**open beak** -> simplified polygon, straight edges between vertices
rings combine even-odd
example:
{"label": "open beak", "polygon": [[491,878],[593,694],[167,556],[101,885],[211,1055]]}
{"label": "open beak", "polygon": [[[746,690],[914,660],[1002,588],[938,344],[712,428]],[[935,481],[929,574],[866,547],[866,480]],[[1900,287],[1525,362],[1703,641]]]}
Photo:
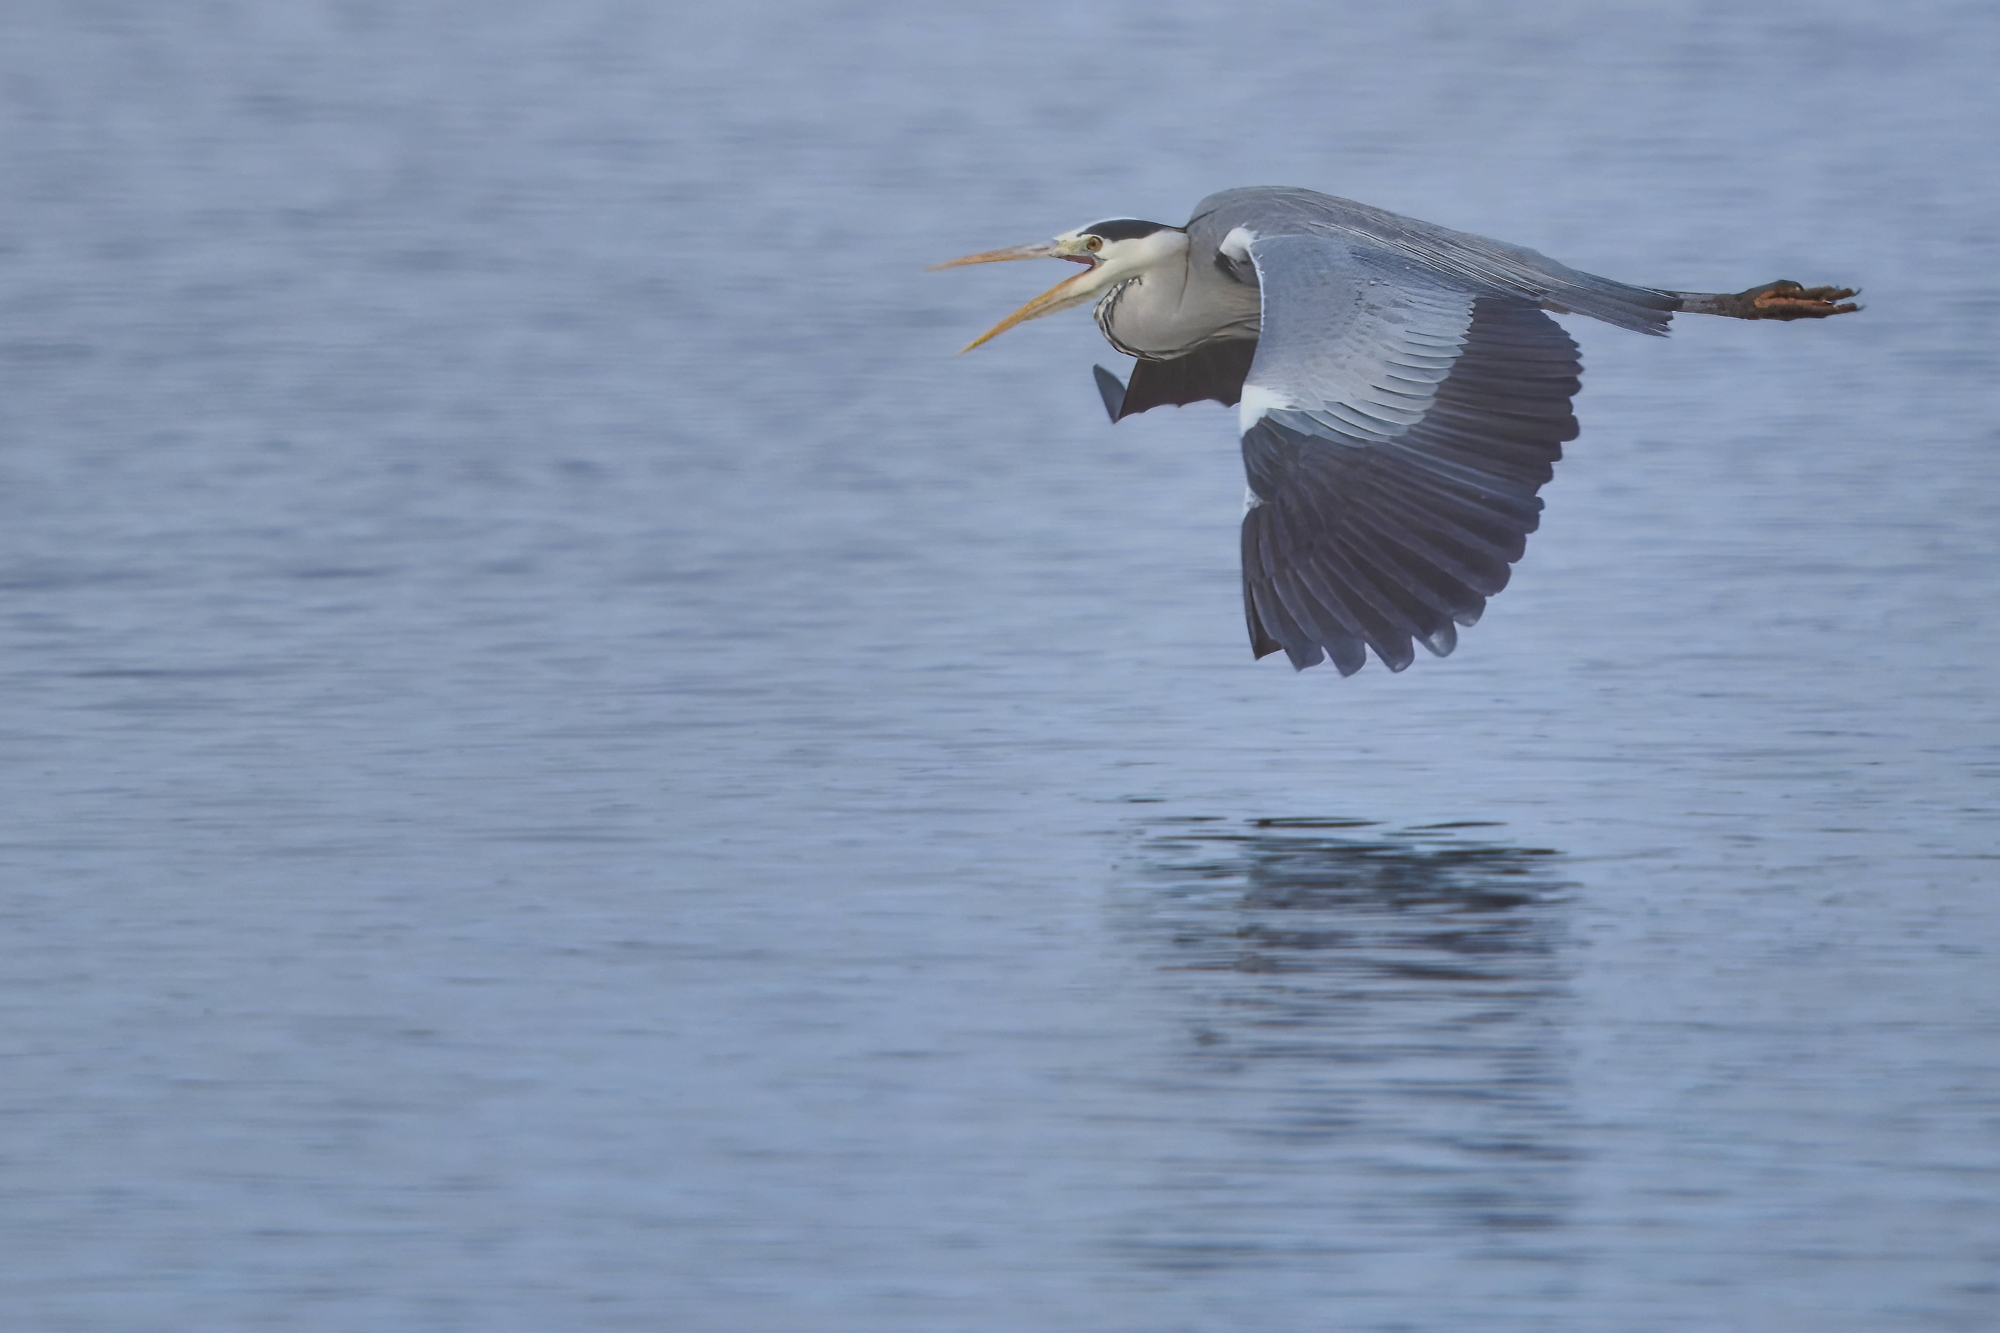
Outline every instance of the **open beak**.
{"label": "open beak", "polygon": [[1064,253],[1055,243],[1021,246],[969,255],[931,266],[931,271],[974,264],[1054,257],[1086,265],[1085,271],[1071,276],[1018,309],[961,350],[963,354],[1021,323],[1081,304],[1095,295],[1095,287],[1084,284],[1096,266],[1088,256]]}

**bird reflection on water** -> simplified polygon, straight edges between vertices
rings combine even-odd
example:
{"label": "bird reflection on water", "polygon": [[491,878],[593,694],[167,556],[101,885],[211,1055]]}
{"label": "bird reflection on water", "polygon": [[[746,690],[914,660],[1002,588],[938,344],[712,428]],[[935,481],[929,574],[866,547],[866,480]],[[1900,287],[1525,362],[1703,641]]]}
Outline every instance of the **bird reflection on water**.
{"label": "bird reflection on water", "polygon": [[[1563,1250],[1555,1235],[1569,1211],[1573,1111],[1563,1039],[1567,991],[1566,887],[1559,853],[1483,839],[1473,824],[1385,832],[1355,820],[1261,820],[1245,826],[1201,818],[1148,826],[1139,881],[1125,900],[1136,935],[1187,1035],[1169,1053],[1158,1090],[1208,1146],[1168,1165],[1167,1195],[1187,1204],[1129,1224],[1115,1246],[1146,1266],[1226,1268],[1298,1256],[1302,1234],[1320,1237],[1306,1248],[1329,1257],[1443,1240],[1457,1257],[1551,1260]],[[1289,1221],[1267,1229],[1255,1219],[1273,1206]],[[1321,1216],[1324,1225],[1297,1228],[1300,1211]]]}

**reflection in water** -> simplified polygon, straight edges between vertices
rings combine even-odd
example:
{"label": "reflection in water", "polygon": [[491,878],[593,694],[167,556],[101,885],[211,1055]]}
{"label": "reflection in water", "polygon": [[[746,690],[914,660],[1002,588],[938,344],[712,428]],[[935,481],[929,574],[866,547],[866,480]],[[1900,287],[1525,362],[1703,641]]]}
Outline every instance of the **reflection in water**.
{"label": "reflection in water", "polygon": [[1141,881],[1124,901],[1188,1036],[1168,1061],[1160,1090],[1208,1139],[1201,1151],[1164,1166],[1172,1208],[1125,1226],[1116,1246],[1147,1266],[1232,1268],[1299,1254],[1405,1256],[1445,1243],[1452,1258],[1557,1259],[1555,1233],[1569,1209],[1571,1107],[1560,1031],[1566,1003],[1564,889],[1557,853],[1476,839],[1473,824],[1381,833],[1356,820],[1261,820],[1245,829],[1212,819],[1153,826],[1143,849]]}

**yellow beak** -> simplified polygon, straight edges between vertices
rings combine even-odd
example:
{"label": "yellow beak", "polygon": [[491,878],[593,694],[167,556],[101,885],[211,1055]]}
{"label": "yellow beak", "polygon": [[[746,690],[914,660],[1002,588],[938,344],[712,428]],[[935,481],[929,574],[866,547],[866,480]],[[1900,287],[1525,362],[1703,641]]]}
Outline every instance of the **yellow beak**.
{"label": "yellow beak", "polygon": [[976,264],[1061,256],[1058,247],[1053,243],[1025,245],[979,253],[958,258],[929,266],[928,271],[936,271],[948,268]]}
{"label": "yellow beak", "polygon": [[962,349],[960,354],[967,352],[1019,324],[1081,303],[1095,294],[1094,286],[1081,286],[1084,280],[1090,278],[1096,266],[1084,256],[1066,254],[1056,243],[1021,246],[969,255],[931,266],[931,271],[974,264],[1052,257],[1064,258],[1091,265],[1033,299]]}

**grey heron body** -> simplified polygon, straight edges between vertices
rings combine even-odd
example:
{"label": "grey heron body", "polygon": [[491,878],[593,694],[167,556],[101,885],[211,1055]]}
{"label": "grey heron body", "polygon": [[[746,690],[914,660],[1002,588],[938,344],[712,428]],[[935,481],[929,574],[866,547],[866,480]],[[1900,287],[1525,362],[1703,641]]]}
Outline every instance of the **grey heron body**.
{"label": "grey heron body", "polygon": [[1442,657],[1505,585],[1543,506],[1537,493],[1578,428],[1569,403],[1581,384],[1578,347],[1547,312],[1583,314],[1637,332],[1662,335],[1676,311],[1784,321],[1853,311],[1848,289],[1775,283],[1730,296],[1634,287],[1568,268],[1535,252],[1302,189],[1261,187],[1226,191],[1203,199],[1184,228],[1123,218],[1094,224],[1042,245],[972,255],[943,266],[1053,256],[1088,266],[997,325],[972,347],[1025,320],[1095,300],[1095,319],[1109,343],[1137,360],[1127,385],[1099,366],[1096,380],[1113,421],[1154,406],[1211,400],[1237,406],[1249,492],[1242,531],[1244,609],[1254,655],[1283,651],[1299,670],[1330,658],[1343,676],[1361,669],[1369,649],[1394,672],[1409,666],[1417,643]]}

